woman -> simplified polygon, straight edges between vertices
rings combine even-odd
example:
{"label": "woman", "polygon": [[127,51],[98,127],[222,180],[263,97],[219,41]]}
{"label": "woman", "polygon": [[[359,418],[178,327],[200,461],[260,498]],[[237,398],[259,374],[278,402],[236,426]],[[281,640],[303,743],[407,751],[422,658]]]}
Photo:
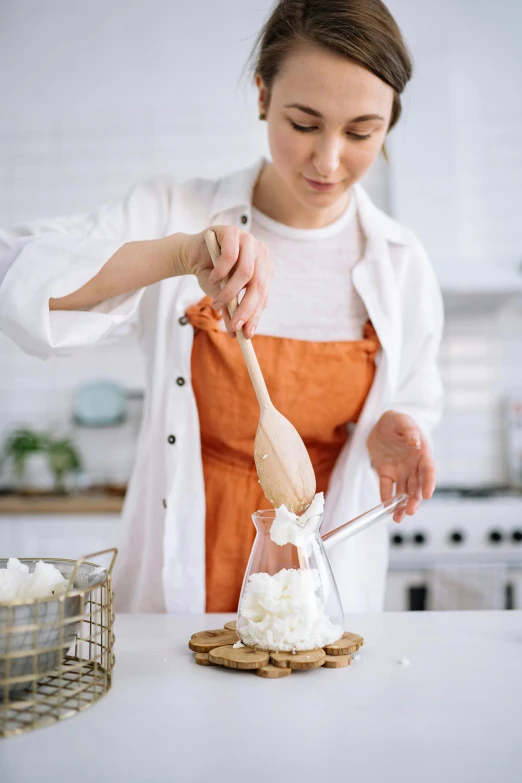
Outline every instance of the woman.
{"label": "woman", "polygon": [[[257,422],[256,400],[236,343],[226,333],[220,313],[231,333],[241,328],[252,337],[275,406],[295,424],[310,451],[319,490],[328,491],[323,531],[337,526],[396,491],[409,493],[408,515],[434,492],[435,472],[427,438],[440,413],[441,387],[435,363],[443,321],[440,293],[423,248],[413,234],[376,209],[358,182],[384,148],[385,137],[400,116],[400,95],[411,75],[411,62],[395,22],[380,0],[287,0],[278,4],[259,37],[255,73],[261,118],[267,122],[271,159],[216,182],[197,180],[180,185],[165,176],[136,186],[124,201],[109,204],[93,215],[23,226],[2,233],[1,253],[10,268],[0,290],[1,328],[32,355],[60,354],[99,341],[135,315],[146,358],[148,387],[136,462],[124,508],[127,536],[115,576],[118,608],[135,611],[235,611],[243,574],[255,532],[249,514],[266,506],[253,465],[253,443]],[[382,524],[369,529],[332,553],[332,563],[346,611],[382,609],[387,561],[387,530]],[[214,272],[202,238],[208,225],[215,225],[223,254]],[[245,287],[246,294],[231,323],[223,307]],[[218,283],[232,270],[232,277],[222,292]],[[263,313],[274,267],[270,299]]]}

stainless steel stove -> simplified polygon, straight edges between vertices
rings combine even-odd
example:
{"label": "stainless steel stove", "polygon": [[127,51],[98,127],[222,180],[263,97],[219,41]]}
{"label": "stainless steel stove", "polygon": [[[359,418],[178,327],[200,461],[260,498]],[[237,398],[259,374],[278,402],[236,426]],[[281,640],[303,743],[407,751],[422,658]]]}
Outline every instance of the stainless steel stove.
{"label": "stainless steel stove", "polygon": [[390,542],[390,561],[385,608],[390,611],[403,610],[422,610],[430,607],[430,575],[435,566],[457,564],[467,565],[496,564],[506,566],[504,609],[522,609],[522,495],[484,489],[439,493],[430,502],[425,502],[414,517],[406,519],[400,524],[389,522]]}

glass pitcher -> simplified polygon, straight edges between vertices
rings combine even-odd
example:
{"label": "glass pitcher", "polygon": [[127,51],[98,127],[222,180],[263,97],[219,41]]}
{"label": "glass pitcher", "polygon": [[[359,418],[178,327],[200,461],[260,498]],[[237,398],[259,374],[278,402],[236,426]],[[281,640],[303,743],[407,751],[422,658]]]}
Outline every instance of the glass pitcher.
{"label": "glass pitcher", "polygon": [[243,644],[265,650],[294,652],[322,647],[339,639],[345,631],[343,608],[327,554],[328,549],[392,514],[395,510],[406,503],[408,495],[401,494],[321,537],[319,531],[323,514],[311,518],[307,525],[307,535],[293,543],[279,545],[270,538],[270,530],[275,518],[275,510],[260,511],[251,516],[257,532],[242,585],[238,611],[237,632]]}

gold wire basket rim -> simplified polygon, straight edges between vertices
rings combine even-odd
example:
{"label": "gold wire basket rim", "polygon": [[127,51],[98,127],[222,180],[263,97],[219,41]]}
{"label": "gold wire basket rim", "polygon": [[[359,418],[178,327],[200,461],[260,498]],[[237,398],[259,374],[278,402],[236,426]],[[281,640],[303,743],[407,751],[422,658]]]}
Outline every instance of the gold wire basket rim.
{"label": "gold wire basket rim", "polygon": [[[73,570],[69,578],[68,583],[70,585],[76,575],[78,569],[81,564],[95,567],[99,567],[96,563],[90,562],[86,558],[113,552],[113,558],[108,568],[103,569],[106,575],[104,579],[88,586],[69,589],[57,596],[49,596],[38,598],[17,599],[10,601],[0,601],[0,608],[8,608],[27,605],[30,606],[43,604],[56,601],[61,602],[69,598],[88,593],[106,584],[109,577],[112,573],[117,554],[117,548],[112,548],[99,552],[89,554],[84,557],[76,559],[60,558],[32,558],[28,557],[18,558],[21,563],[29,560],[35,562],[41,561],[52,564],[57,563],[74,564]],[[7,562],[10,558],[0,558],[0,563]]]}

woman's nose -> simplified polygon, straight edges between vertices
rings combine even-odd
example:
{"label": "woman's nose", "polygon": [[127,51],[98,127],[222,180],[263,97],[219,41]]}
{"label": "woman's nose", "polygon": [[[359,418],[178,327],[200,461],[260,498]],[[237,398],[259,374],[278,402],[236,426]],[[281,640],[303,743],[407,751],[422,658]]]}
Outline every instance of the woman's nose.
{"label": "woman's nose", "polygon": [[314,151],[313,162],[315,169],[322,178],[327,180],[331,178],[339,168],[341,155],[341,143],[337,138],[326,139],[318,140]]}

